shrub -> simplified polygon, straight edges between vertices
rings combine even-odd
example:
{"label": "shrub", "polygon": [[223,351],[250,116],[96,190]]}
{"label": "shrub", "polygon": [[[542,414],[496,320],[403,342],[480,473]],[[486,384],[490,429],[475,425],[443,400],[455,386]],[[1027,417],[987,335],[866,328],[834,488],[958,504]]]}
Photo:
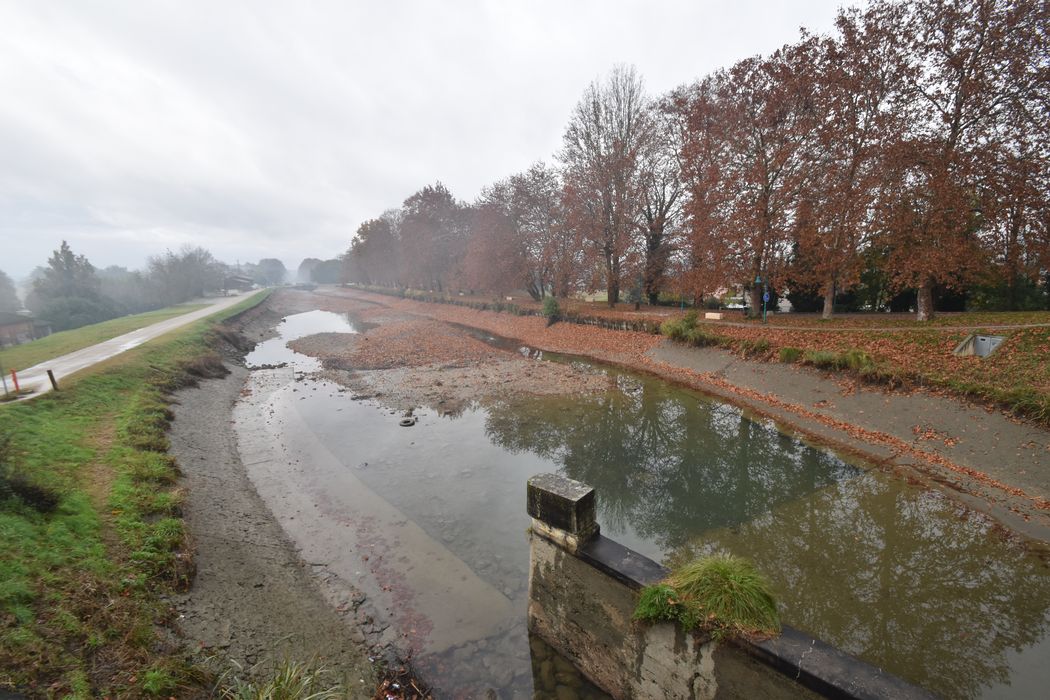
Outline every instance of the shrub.
{"label": "shrub", "polygon": [[864,351],[857,349],[850,349],[841,354],[839,358],[839,366],[845,368],[860,372],[867,370],[874,367],[874,363],[870,356]]}
{"label": "shrub", "polygon": [[691,342],[690,335],[691,331],[695,330],[698,314],[694,309],[679,319],[665,321],[660,326],[660,332],[665,336],[673,340]]}
{"label": "shrub", "polygon": [[549,296],[544,298],[542,309],[542,314],[548,321],[547,325],[549,326],[561,319],[561,311],[556,297]]}
{"label": "shrub", "polygon": [[826,351],[819,351],[807,350],[803,355],[803,363],[811,365],[820,368],[837,368],[839,365],[839,357],[837,353]]}
{"label": "shrub", "polygon": [[794,347],[782,347],[779,351],[779,358],[781,362],[790,363],[797,362],[802,356],[802,350]]}
{"label": "shrub", "polygon": [[698,327],[694,327],[686,332],[684,339],[692,345],[699,347],[720,345],[722,341],[721,337]]}
{"label": "shrub", "polygon": [[746,339],[741,342],[741,348],[745,355],[762,355],[768,353],[770,348],[769,340],[763,339],[754,340]]}

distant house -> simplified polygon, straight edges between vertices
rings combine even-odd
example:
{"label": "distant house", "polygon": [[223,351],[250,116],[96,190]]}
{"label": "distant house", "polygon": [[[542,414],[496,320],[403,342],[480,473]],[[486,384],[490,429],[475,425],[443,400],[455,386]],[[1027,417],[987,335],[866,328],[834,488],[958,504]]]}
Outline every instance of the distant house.
{"label": "distant house", "polygon": [[47,336],[51,334],[51,328],[49,323],[24,315],[8,312],[0,312],[0,347],[16,345]]}
{"label": "distant house", "polygon": [[251,278],[238,275],[229,275],[224,280],[224,290],[245,291],[251,290],[254,286],[254,282]]}

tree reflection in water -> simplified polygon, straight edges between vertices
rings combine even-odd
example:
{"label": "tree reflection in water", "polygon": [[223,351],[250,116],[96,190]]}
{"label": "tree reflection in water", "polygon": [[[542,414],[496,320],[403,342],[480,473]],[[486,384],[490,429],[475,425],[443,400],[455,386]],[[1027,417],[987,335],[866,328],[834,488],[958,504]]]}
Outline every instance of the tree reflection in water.
{"label": "tree reflection in water", "polygon": [[1008,653],[1043,644],[1050,628],[1050,570],[1044,560],[1007,538],[984,517],[965,510],[939,493],[906,488],[882,475],[871,473],[829,487],[813,496],[782,505],[743,526],[707,532],[669,557],[672,564],[714,550],[727,550],[751,558],[774,582],[788,622],[946,697],[980,697],[990,686],[1014,682],[1015,696],[1038,696],[1046,689],[1024,688],[1025,679],[1012,679]]}
{"label": "tree reflection in water", "polygon": [[1031,673],[1018,678],[1007,654],[1042,645],[1050,627],[1050,570],[1043,560],[1004,536],[986,519],[965,510],[938,492],[922,491],[879,471],[867,472],[750,419],[735,407],[711,402],[658,381],[610,371],[616,388],[601,395],[569,399],[522,399],[490,406],[485,428],[489,439],[512,452],[531,452],[559,464],[566,475],[596,487],[602,526],[611,531],[631,531],[649,543],[647,553],[665,556],[671,565],[711,550],[727,550],[749,557],[773,580],[783,604],[785,621],[946,697],[977,697],[993,686],[1012,683],[1011,691],[1036,691]]}
{"label": "tree reflection in water", "polygon": [[599,395],[573,398],[521,400],[490,406],[485,429],[490,440],[513,452],[529,451],[562,465],[565,475],[596,487],[602,526],[621,531],[627,525],[640,536],[656,543],[664,553],[682,545],[698,532],[748,521],[766,512],[776,503],[794,500],[817,489],[856,475],[861,471],[826,452],[800,443],[770,426],[750,420],[736,407],[711,402],[656,381],[614,373],[615,389]]}

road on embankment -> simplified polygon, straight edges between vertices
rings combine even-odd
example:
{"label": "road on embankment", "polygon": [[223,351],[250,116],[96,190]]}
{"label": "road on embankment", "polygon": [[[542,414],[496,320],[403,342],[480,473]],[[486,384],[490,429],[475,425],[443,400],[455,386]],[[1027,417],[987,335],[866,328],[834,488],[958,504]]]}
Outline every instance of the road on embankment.
{"label": "road on embankment", "polygon": [[[219,298],[205,308],[152,324],[94,345],[39,363],[18,373],[18,381],[21,389],[32,391],[20,400],[25,400],[45,393],[53,389],[47,373],[50,369],[59,383],[71,375],[145,343],[155,338],[209,316],[239,303],[256,292],[252,291],[233,296]],[[12,382],[9,376],[6,381]]]}

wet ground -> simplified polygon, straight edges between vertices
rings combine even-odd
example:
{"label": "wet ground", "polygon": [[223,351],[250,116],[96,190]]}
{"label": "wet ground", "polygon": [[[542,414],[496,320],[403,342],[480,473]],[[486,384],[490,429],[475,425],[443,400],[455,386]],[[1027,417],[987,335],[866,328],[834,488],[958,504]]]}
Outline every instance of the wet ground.
{"label": "wet ground", "polygon": [[[437,373],[420,387],[394,391],[397,369],[360,371],[345,363],[318,372],[318,361],[281,347],[297,334],[329,333],[324,346],[350,339],[361,326],[349,317],[313,311],[311,316],[289,316],[281,338],[248,361],[272,368],[253,371],[235,413],[240,450],[254,485],[308,562],[332,580],[343,580],[367,594],[384,639],[411,652],[425,675],[450,694],[479,695],[491,688],[508,697],[527,697],[533,688],[549,693],[524,630],[528,547],[525,540],[524,482],[537,471],[558,471],[597,487],[602,532],[656,559],[672,562],[717,547],[751,556],[776,584],[786,621],[936,692],[953,697],[1023,696],[1050,683],[1046,667],[1050,573],[1040,546],[1007,533],[940,490],[922,487],[803,442],[740,410],[653,379],[577,361],[546,362],[527,350],[513,355],[496,341],[499,359],[428,368]],[[566,380],[559,391],[498,392],[499,383],[475,386],[477,399],[448,410],[421,390],[467,382],[499,361],[557,366]]]}

